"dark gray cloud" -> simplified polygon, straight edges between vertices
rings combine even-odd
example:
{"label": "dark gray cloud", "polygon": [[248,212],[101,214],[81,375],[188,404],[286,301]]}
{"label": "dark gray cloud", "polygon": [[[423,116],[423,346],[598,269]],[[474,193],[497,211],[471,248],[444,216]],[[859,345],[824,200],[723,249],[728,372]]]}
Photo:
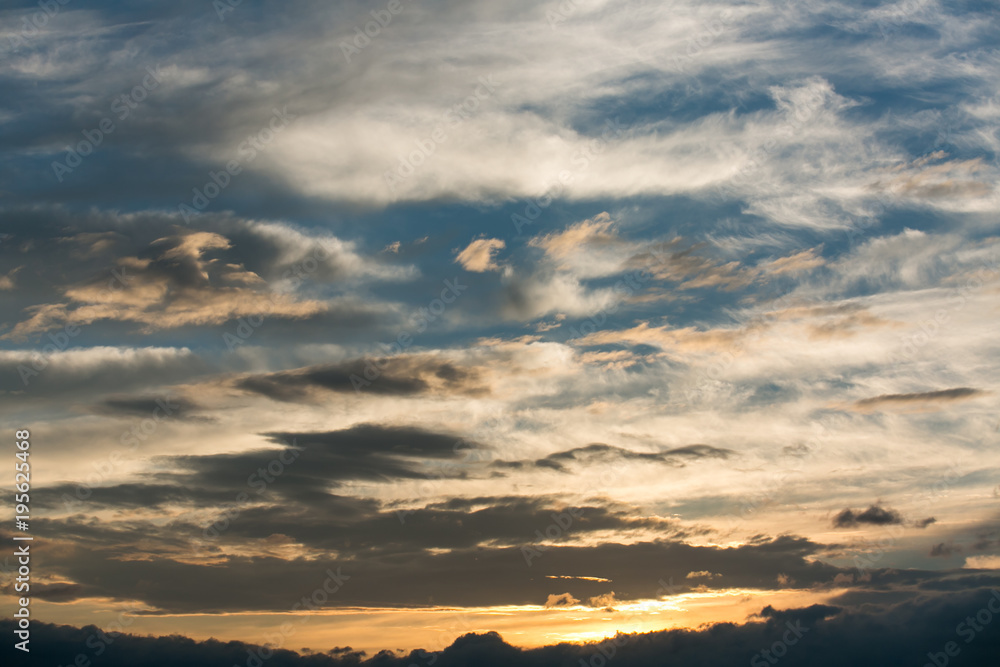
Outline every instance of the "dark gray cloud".
{"label": "dark gray cloud", "polygon": [[432,355],[406,355],[386,358],[365,358],[274,373],[246,376],[235,381],[235,387],[280,401],[297,402],[315,397],[321,391],[348,393],[357,392],[401,396],[435,392],[468,395],[488,394],[488,387],[482,383],[479,369],[460,366]]}
{"label": "dark gray cloud", "polygon": [[886,394],[860,400],[855,403],[858,407],[868,408],[886,404],[902,404],[924,402],[947,402],[976,397],[987,393],[982,390],[965,387],[958,387],[949,389],[925,392],[898,394]]}
{"label": "dark gray cloud", "polygon": [[159,508],[165,505],[196,505],[201,506],[222,505],[233,500],[234,492],[228,489],[207,489],[189,486],[158,484],[127,483],[110,486],[84,487],[74,484],[65,484],[39,488],[34,493],[32,501],[40,507],[50,509],[68,509],[76,512],[84,507]]}
{"label": "dark gray cloud", "polygon": [[571,471],[567,465],[572,463],[588,465],[611,461],[637,461],[666,464],[679,467],[684,466],[686,462],[707,458],[726,459],[735,454],[732,450],[701,444],[688,445],[657,452],[638,452],[602,443],[593,443],[585,446],[554,453],[533,461],[497,461],[493,465],[498,468],[522,469],[529,466],[552,469],[564,472]]}
{"label": "dark gray cloud", "polygon": [[[64,538],[96,548],[109,540],[122,545],[141,538],[145,552],[169,556],[175,553],[180,540],[196,541],[201,549],[216,550],[219,544],[236,550],[281,534],[311,548],[355,557],[420,552],[436,549],[465,549],[481,546],[515,546],[538,541],[534,529],[545,530],[555,521],[571,520],[571,529],[564,538],[580,538],[607,530],[619,535],[655,535],[680,539],[696,533],[673,519],[648,516],[637,507],[590,503],[569,509],[556,497],[479,498],[474,505],[450,501],[419,507],[386,506],[374,500],[298,489],[284,495],[278,486],[279,503],[274,496],[250,492],[251,500],[244,503],[235,502],[236,491],[165,485],[124,484],[90,489],[85,500],[77,503],[73,485],[44,488],[36,492],[39,507],[67,510],[74,516],[44,524]],[[108,508],[216,507],[216,514],[207,525],[195,525],[179,519],[169,519],[162,526],[148,521],[109,521],[104,529],[75,512]]]}
{"label": "dark gray cloud", "polygon": [[860,524],[877,525],[903,524],[903,518],[897,511],[883,507],[879,504],[875,504],[863,511],[846,508],[837,514],[832,521],[836,528],[848,528],[855,527]]}
{"label": "dark gray cloud", "polygon": [[479,466],[466,461],[469,449],[481,447],[458,436],[411,427],[363,424],[336,431],[320,432],[272,432],[263,434],[279,447],[216,455],[165,457],[164,462],[185,472],[179,473],[166,472],[158,475],[159,480],[210,488],[259,493],[265,490],[292,498],[321,492],[350,480],[384,482],[402,479],[419,479],[466,478]]}
{"label": "dark gray cloud", "polygon": [[227,535],[236,540],[265,539],[274,534],[284,534],[312,547],[345,554],[389,554],[438,549],[465,549],[480,546],[514,546],[537,541],[535,530],[545,530],[559,518],[563,523],[572,512],[572,524],[564,538],[581,538],[603,531],[612,531],[623,539],[627,536],[649,534],[678,539],[693,533],[672,519],[644,516],[638,508],[589,504],[568,508],[553,498],[514,498],[474,509],[444,509],[437,507],[385,510],[349,516],[338,513],[333,505],[314,498],[307,511],[292,510],[274,506],[248,509],[229,529]]}
{"label": "dark gray cloud", "polygon": [[[49,601],[56,602],[68,602],[79,598],[83,587],[77,584],[67,582],[47,583],[32,582],[30,589],[31,596]],[[19,593],[15,589],[13,581],[2,588],[2,593],[16,597],[20,597]]]}
{"label": "dark gray cloud", "polygon": [[953,545],[942,542],[934,545],[928,554],[932,557],[949,557],[961,552],[962,550],[960,546]]}
{"label": "dark gray cloud", "polygon": [[195,414],[202,409],[198,404],[188,399],[167,394],[161,395],[137,396],[127,396],[121,395],[108,397],[93,407],[92,411],[98,414],[122,418],[149,417],[155,413],[167,417],[184,421],[210,421],[212,418]]}

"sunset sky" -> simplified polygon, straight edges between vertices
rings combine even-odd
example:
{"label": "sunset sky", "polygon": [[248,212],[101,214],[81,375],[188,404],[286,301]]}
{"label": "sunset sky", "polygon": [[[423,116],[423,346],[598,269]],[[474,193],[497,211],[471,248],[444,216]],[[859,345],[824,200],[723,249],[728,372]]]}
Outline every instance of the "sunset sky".
{"label": "sunset sky", "polygon": [[[1000,583],[1000,161],[1000,11],[990,2],[647,1],[163,1],[3,3],[0,19],[0,419],[8,442],[18,428],[31,430],[32,611],[38,649],[61,665],[82,652],[97,664],[127,664],[124,641],[99,659],[84,628],[288,648],[270,664],[343,665],[389,650],[378,664],[431,665],[434,650],[462,666],[465,652],[549,648],[496,664],[575,665],[597,654],[580,645],[624,633],[649,633],[644,642],[686,636],[701,649],[675,647],[678,664],[754,664],[795,619],[815,632],[785,646],[787,664],[820,664],[830,650],[854,651],[851,665],[920,664],[955,640],[967,665],[1000,649],[1000,619],[965,638],[957,623],[986,607]],[[13,479],[3,477],[4,656],[13,612]],[[876,655],[865,637],[876,629],[913,654]],[[613,664],[646,665],[634,637]],[[708,624],[718,624],[739,639],[713,645]]]}

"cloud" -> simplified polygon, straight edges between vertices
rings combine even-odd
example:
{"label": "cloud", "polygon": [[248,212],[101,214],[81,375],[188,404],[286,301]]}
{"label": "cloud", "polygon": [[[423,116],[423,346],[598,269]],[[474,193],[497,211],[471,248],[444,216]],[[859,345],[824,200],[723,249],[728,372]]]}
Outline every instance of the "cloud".
{"label": "cloud", "polygon": [[[277,458],[284,461],[288,468],[281,478],[282,484],[289,492],[300,493],[316,491],[351,480],[381,481],[404,478],[415,479],[425,478],[433,469],[425,464],[436,461],[460,461],[464,456],[463,450],[473,446],[457,436],[429,431],[414,427],[361,424],[345,429],[321,432],[273,432],[263,434],[269,441],[282,447],[228,454],[171,457],[171,463],[189,472],[187,479],[194,484],[241,489],[247,485],[247,475],[268,465]],[[461,467],[453,467],[455,476],[465,474]]]}
{"label": "cloud", "polygon": [[122,418],[149,417],[155,413],[161,413],[170,418],[187,421],[210,421],[211,418],[194,414],[202,409],[198,404],[185,398],[168,395],[158,396],[141,396],[119,395],[106,398],[92,408],[93,413]]}
{"label": "cloud", "polygon": [[74,396],[87,403],[99,394],[117,394],[126,390],[140,390],[195,378],[216,370],[213,364],[186,348],[154,347],[113,347],[97,346],[66,349],[44,354],[39,351],[17,350],[0,351],[0,390],[6,392],[7,400],[12,403],[23,403],[58,397]]}
{"label": "cloud", "polygon": [[971,556],[966,559],[964,567],[968,569],[979,569],[1000,570],[1000,556],[992,555],[981,555],[979,556]]}
{"label": "cloud", "polygon": [[305,400],[319,400],[318,393],[328,392],[402,396],[430,393],[481,395],[490,393],[478,368],[460,365],[434,355],[398,355],[394,357],[361,359],[307,367],[294,370],[245,376],[234,381],[234,386],[245,391],[260,394],[279,401],[294,402]]}
{"label": "cloud", "polygon": [[980,396],[988,393],[982,390],[966,387],[958,387],[949,389],[933,391],[901,394],[886,394],[856,401],[855,406],[868,409],[884,406],[939,403],[946,403],[964,400]]}
{"label": "cloud", "polygon": [[665,325],[657,327],[650,326],[648,322],[642,322],[630,329],[597,331],[573,341],[574,344],[582,347],[620,343],[635,345],[650,345],[666,350],[679,349],[689,351],[711,350],[733,345],[738,340],[745,335],[746,331],[738,330],[715,329],[704,331],[691,327],[676,329]]}
{"label": "cloud", "polygon": [[[205,216],[198,229],[183,228],[175,215],[153,212],[126,214],[96,211],[86,215],[54,207],[7,210],[0,213],[16,233],[21,258],[12,257],[15,246],[0,247],[0,262],[15,268],[26,259],[45,263],[46,271],[34,271],[28,288],[17,291],[17,305],[10,311],[23,313],[17,320],[5,322],[4,338],[17,342],[68,324],[121,337],[120,322],[139,325],[134,333],[145,335],[173,330],[178,338],[196,327],[210,327],[242,317],[265,317],[271,324],[266,330],[280,330],[282,321],[295,321],[300,332],[316,322],[340,328],[371,323],[373,310],[383,317],[392,314],[391,304],[363,298],[365,285],[388,281],[411,281],[419,273],[392,256],[364,256],[355,244],[324,233],[307,233],[286,223],[242,219],[224,214]],[[65,228],[83,229],[68,236]]]}
{"label": "cloud", "polygon": [[0,277],[0,291],[8,290],[12,290],[16,287],[14,280],[16,274],[24,267],[16,267]]}
{"label": "cloud", "polygon": [[894,510],[876,504],[863,511],[856,511],[848,508],[843,510],[834,517],[833,523],[836,528],[851,528],[856,527],[860,524],[881,525],[902,524],[903,520],[902,516]]}
{"label": "cloud", "polygon": [[[80,585],[67,582],[43,583],[36,582],[31,587],[31,591],[34,597],[53,602],[61,603],[70,602],[76,599],[79,599],[82,588]],[[7,595],[19,597],[13,581],[2,588],[2,592]]]}
{"label": "cloud", "polygon": [[544,250],[544,259],[557,270],[567,272],[579,278],[592,278],[622,273],[626,267],[629,257],[637,252],[639,247],[636,243],[626,241],[618,235],[615,223],[608,212],[603,212],[593,217],[570,225],[561,231],[534,237],[529,242],[529,246]]}
{"label": "cloud", "polygon": [[793,274],[811,270],[825,265],[826,260],[818,254],[820,248],[811,248],[793,254],[763,263],[759,267],[762,272],[770,275]]}
{"label": "cloud", "polygon": [[929,553],[929,556],[934,557],[949,557],[962,551],[961,547],[944,543],[944,542],[936,544],[932,547]]}
{"label": "cloud", "polygon": [[549,594],[544,606],[547,608],[562,607],[567,607],[577,605],[580,601],[567,592],[562,594]]}
{"label": "cloud", "polygon": [[70,323],[84,327],[100,319],[141,323],[145,332],[188,325],[217,324],[243,316],[266,314],[273,317],[301,318],[325,312],[326,305],[314,300],[297,300],[286,295],[243,286],[263,284],[260,277],[238,265],[224,264],[207,256],[214,251],[229,249],[231,243],[218,233],[180,231],[175,235],[158,239],[150,245],[148,257],[119,257],[116,262],[122,269],[122,284],[111,290],[105,280],[81,287],[69,286],[63,291],[69,302],[48,304],[33,307],[29,318],[19,323],[4,337],[21,341],[30,334],[62,327]]}
{"label": "cloud", "polygon": [[933,159],[939,159],[947,156],[942,150],[931,155],[914,161],[908,165],[900,166],[892,171],[899,174],[874,184],[872,188],[891,190],[899,196],[927,199],[956,198],[962,199],[987,197],[995,189],[992,183],[974,176],[989,171],[981,158],[976,158],[965,160],[951,160],[928,166],[927,162]]}
{"label": "cloud", "polygon": [[602,608],[608,612],[615,612],[615,606],[618,602],[615,595],[614,591],[609,592],[601,595],[588,598],[587,603],[590,607]]}
{"label": "cloud", "polygon": [[[680,467],[684,466],[686,461],[708,458],[727,459],[734,453],[730,450],[702,444],[689,445],[657,452],[638,452],[602,443],[595,443],[554,453],[533,462],[536,467],[549,468],[564,472],[570,472],[567,464],[595,465],[617,460],[663,463]],[[498,466],[509,465],[509,462],[498,462]],[[520,468],[526,462],[517,462]]]}
{"label": "cloud", "polygon": [[500,266],[495,262],[495,257],[498,252],[506,247],[506,242],[500,239],[477,239],[473,241],[463,250],[456,255],[455,261],[468,271],[482,273],[482,272],[499,270]]}

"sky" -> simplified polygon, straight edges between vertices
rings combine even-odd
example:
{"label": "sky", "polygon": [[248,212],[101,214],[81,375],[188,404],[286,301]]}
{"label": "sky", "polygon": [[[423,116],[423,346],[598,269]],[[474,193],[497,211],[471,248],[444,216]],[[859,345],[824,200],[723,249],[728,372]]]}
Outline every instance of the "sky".
{"label": "sky", "polygon": [[[996,3],[640,0],[286,2],[209,0],[171,2],[45,0],[0,3],[0,417],[8,441],[29,430],[32,652],[47,664],[98,664],[451,665],[706,664],[981,664],[1000,653],[1000,329],[1000,57]],[[14,479],[3,478],[3,655],[30,664],[9,638],[15,628]]]}

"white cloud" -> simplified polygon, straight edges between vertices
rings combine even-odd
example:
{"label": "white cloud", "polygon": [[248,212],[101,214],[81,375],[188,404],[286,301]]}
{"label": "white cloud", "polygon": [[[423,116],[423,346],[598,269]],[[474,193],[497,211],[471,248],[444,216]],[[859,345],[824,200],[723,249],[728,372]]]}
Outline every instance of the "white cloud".
{"label": "white cloud", "polygon": [[499,270],[500,266],[495,261],[496,254],[507,246],[504,240],[491,238],[475,239],[464,249],[457,253],[455,261],[468,271],[482,273],[482,272]]}

